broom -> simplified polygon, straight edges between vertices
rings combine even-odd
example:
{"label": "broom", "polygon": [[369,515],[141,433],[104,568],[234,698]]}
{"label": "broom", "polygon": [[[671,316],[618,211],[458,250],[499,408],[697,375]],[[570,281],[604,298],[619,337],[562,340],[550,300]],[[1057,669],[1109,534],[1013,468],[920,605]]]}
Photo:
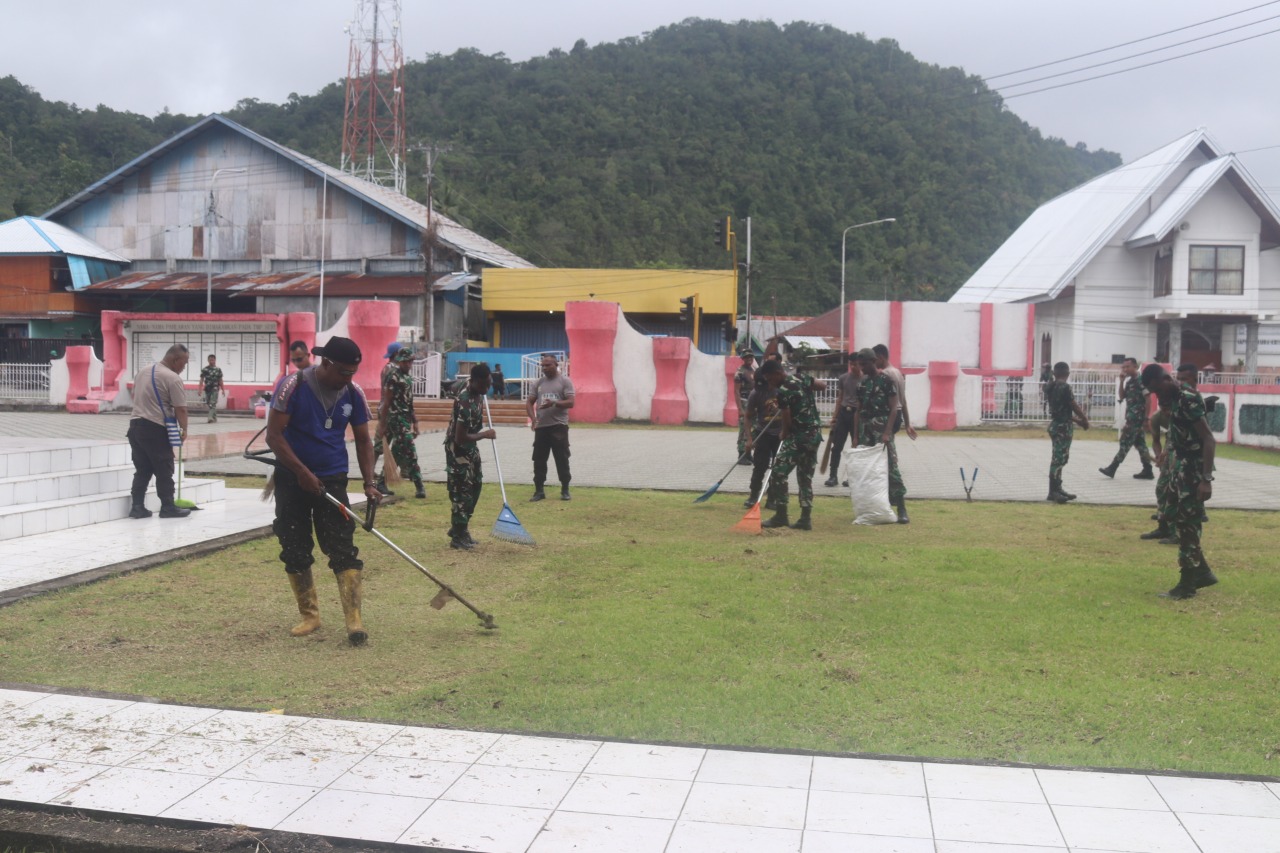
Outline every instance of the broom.
{"label": "broom", "polygon": [[182,498],[182,485],[184,477],[183,452],[183,444],[178,445],[178,461],[177,463],[178,469],[177,495],[174,501],[176,507],[194,510],[202,510],[194,501]]}
{"label": "broom", "polygon": [[[491,534],[495,538],[519,544],[532,545],[536,544],[532,536],[526,531],[510,508],[508,503],[495,440],[491,439],[494,455],[496,469],[503,501],[502,509],[492,529]],[[482,397],[486,418],[490,429],[494,428],[486,394]]]}

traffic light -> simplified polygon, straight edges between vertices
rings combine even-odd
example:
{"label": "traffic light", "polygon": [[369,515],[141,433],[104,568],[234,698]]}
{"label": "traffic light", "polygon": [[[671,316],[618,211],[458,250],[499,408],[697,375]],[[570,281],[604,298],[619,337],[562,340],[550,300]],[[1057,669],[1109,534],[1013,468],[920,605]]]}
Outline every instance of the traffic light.
{"label": "traffic light", "polygon": [[695,296],[690,296],[679,299],[681,304],[680,313],[681,320],[692,321],[694,317],[694,308]]}
{"label": "traffic light", "polygon": [[717,247],[728,248],[728,218],[717,219],[715,223],[715,243]]}

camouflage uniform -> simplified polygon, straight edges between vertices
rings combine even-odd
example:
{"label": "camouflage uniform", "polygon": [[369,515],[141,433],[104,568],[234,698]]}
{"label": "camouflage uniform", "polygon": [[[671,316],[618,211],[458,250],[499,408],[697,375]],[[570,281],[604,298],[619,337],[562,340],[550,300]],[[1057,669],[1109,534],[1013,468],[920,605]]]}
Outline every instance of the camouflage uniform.
{"label": "camouflage uniform", "polygon": [[[1173,476],[1176,455],[1170,441],[1163,443],[1164,459],[1160,466],[1160,470],[1155,489],[1160,526],[1172,534],[1174,527],[1174,512],[1177,502],[1177,491]],[[1162,406],[1151,419],[1153,435],[1163,430],[1167,432],[1169,425],[1169,411]]]}
{"label": "camouflage uniform", "polygon": [[222,385],[223,375],[222,370],[215,366],[205,366],[200,373],[200,378],[205,402],[208,408],[208,418],[213,421],[217,421],[217,406],[220,389]]}
{"label": "camouflage uniform", "polygon": [[451,522],[454,529],[466,527],[479,499],[483,483],[481,460],[477,442],[454,443],[459,422],[466,434],[477,434],[485,429],[483,417],[482,398],[473,394],[470,388],[466,388],[456,397],[444,443],[446,451],[447,488],[451,503]]}
{"label": "camouflage uniform", "polygon": [[384,434],[402,477],[411,481],[418,487],[422,487],[422,476],[414,442],[413,427],[414,423],[412,377],[398,369],[394,369],[385,376],[382,393],[387,400],[387,422],[384,428]]}
{"label": "camouflage uniform", "polygon": [[1063,470],[1069,459],[1071,445],[1074,434],[1073,406],[1074,397],[1068,382],[1056,380],[1045,387],[1045,395],[1049,410],[1050,420],[1048,431],[1052,441],[1052,455],[1049,475],[1052,482],[1061,482]]}
{"label": "camouflage uniform", "polygon": [[[859,435],[857,439],[860,446],[872,446],[880,444],[888,423],[893,400],[897,395],[897,387],[893,379],[883,372],[877,372],[875,376],[864,376],[858,390]],[[906,488],[899,469],[895,443],[891,433],[888,445],[889,473],[889,499],[894,504],[905,498]]]}
{"label": "camouflage uniform", "polygon": [[755,368],[743,364],[737,370],[734,377],[734,383],[738,409],[738,425],[737,450],[740,459],[747,456],[747,442],[751,427],[747,417],[747,401],[754,387],[754,380]]}
{"label": "camouflage uniform", "polygon": [[1151,468],[1151,457],[1145,441],[1145,425],[1147,409],[1147,394],[1138,377],[1134,376],[1128,379],[1124,387],[1125,421],[1120,434],[1118,451],[1109,467],[1112,472],[1122,463],[1131,447],[1136,446],[1144,471],[1149,473]]}
{"label": "camouflage uniform", "polygon": [[784,511],[788,503],[789,476],[792,470],[796,470],[799,502],[802,509],[812,507],[812,482],[817,464],[818,449],[821,443],[820,418],[814,397],[814,380],[811,375],[788,377],[777,389],[776,403],[779,409],[789,409],[791,418],[789,434],[782,441],[774,460],[768,491],[769,499],[777,510]]}
{"label": "camouflage uniform", "polygon": [[1173,524],[1179,543],[1179,565],[1185,579],[1207,570],[1200,544],[1204,503],[1198,496],[1198,486],[1203,480],[1203,446],[1194,426],[1206,415],[1205,403],[1198,391],[1183,383],[1169,415],[1169,442],[1176,454],[1172,476]]}
{"label": "camouflage uniform", "polygon": [[[382,388],[384,395],[389,376],[398,370],[393,362],[389,361],[382,368],[380,376],[380,388]],[[379,440],[374,440],[374,467],[376,470],[378,461],[383,454],[383,442]],[[379,483],[384,484],[383,476],[379,474]],[[383,434],[386,435],[385,428],[383,426]]]}

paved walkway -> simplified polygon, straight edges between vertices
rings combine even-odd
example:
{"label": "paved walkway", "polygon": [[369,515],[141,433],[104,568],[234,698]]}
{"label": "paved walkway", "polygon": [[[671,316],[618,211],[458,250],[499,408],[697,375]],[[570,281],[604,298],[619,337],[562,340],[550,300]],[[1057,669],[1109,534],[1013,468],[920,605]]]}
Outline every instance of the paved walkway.
{"label": "paved walkway", "polygon": [[[1022,853],[1075,850],[1192,853],[1280,853],[1280,782],[768,752],[551,738],[315,719],[70,695],[11,685],[0,691],[0,797],[15,801],[329,836],[446,849],[496,851],[898,851],[902,853]],[[574,429],[575,485],[703,491],[724,474],[734,446],[731,432],[718,430]],[[1042,500],[1048,441],[926,436],[901,445],[904,475],[913,496],[962,499],[958,468],[980,468],[976,498],[988,500]],[[179,529],[153,519],[96,525],[91,548],[81,529],[5,543],[5,559],[17,579],[56,581],[58,564],[72,574],[116,570],[94,555],[103,541],[133,541],[138,561],[171,558]],[[1115,451],[1111,443],[1077,442],[1066,482],[1082,502],[1148,504],[1152,485],[1122,475],[1111,482],[1095,472]],[[217,424],[193,423],[190,471],[263,473],[260,465],[233,457],[262,422],[227,418]],[[0,436],[124,437],[126,418],[0,412]],[[1222,461],[1214,506],[1280,509],[1280,479],[1272,467]],[[175,524],[206,529],[207,539],[261,529],[270,518],[253,490],[228,490],[229,500]],[[528,430],[498,428],[504,473],[513,485],[531,482]],[[420,436],[418,449],[438,480],[441,433]],[[722,491],[744,491],[750,469],[734,466]]]}

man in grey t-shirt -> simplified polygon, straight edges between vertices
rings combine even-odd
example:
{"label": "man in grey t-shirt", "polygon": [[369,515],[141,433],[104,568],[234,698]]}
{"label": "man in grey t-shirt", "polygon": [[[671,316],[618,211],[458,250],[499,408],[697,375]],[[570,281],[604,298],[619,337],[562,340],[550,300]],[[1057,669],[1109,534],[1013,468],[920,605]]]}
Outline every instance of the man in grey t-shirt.
{"label": "man in grey t-shirt", "polygon": [[160,518],[181,518],[190,515],[190,509],[179,509],[175,503],[175,460],[166,422],[167,417],[175,419],[180,440],[185,440],[188,420],[185,388],[180,374],[185,370],[189,359],[188,348],[181,344],[174,344],[169,348],[161,362],[143,367],[134,379],[132,415],[127,432],[135,471],[132,482],[130,518],[139,519],[151,516],[152,512],[145,507],[144,500],[153,475],[156,482],[156,491],[161,503]]}
{"label": "man in grey t-shirt", "polygon": [[[852,431],[857,403],[857,390],[862,380],[862,375],[856,361],[847,357],[847,371],[837,379],[837,397],[828,440],[831,445],[829,476],[823,484],[828,487],[837,486],[840,461],[845,443]],[[856,447],[860,442],[855,435],[850,445]]]}
{"label": "man in grey t-shirt", "polygon": [[535,382],[526,401],[528,415],[534,435],[533,454],[535,491],[530,501],[540,501],[546,498],[543,488],[547,475],[548,455],[553,455],[561,488],[561,500],[571,500],[569,488],[571,477],[569,464],[568,411],[574,404],[574,387],[570,380],[559,372],[558,359],[552,354],[543,354],[541,361],[542,377]]}

